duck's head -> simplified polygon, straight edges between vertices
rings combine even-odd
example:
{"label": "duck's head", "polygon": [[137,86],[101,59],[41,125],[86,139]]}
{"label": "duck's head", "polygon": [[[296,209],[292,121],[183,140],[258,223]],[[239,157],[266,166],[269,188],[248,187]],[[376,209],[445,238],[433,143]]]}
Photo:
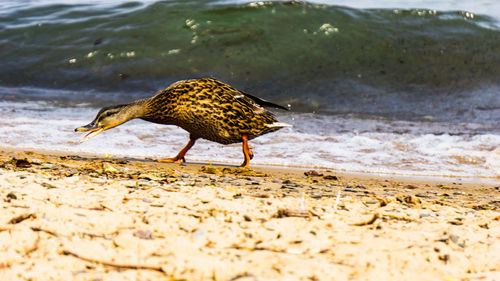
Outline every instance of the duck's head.
{"label": "duck's head", "polygon": [[84,142],[96,136],[102,132],[111,128],[115,127],[136,117],[132,108],[128,105],[117,105],[103,108],[99,111],[94,120],[87,125],[76,128],[74,132],[89,132],[86,136],[79,141]]}

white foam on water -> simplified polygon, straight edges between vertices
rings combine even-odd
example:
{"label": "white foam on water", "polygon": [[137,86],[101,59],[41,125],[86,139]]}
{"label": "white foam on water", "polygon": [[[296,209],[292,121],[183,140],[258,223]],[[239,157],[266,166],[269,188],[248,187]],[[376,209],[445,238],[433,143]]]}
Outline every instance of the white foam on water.
{"label": "white foam on water", "polygon": [[[478,177],[500,179],[500,135],[492,132],[451,135],[442,131],[473,131],[482,127],[478,124],[450,124],[363,119],[355,117],[316,116],[312,114],[277,115],[279,120],[294,125],[294,128],[284,128],[279,131],[262,136],[250,141],[255,155],[251,164],[277,165],[294,167],[327,168],[349,172],[378,173],[397,175],[414,175],[444,177]],[[173,157],[188,142],[188,133],[178,127],[155,124],[140,120],[134,120],[107,131],[84,143],[78,143],[85,134],[74,132],[75,128],[87,124],[94,119],[98,109],[80,107],[64,108],[56,107],[46,103],[30,103],[0,102],[0,146],[24,149],[39,149],[59,151],[74,154],[82,153],[100,155],[124,156],[138,158],[158,158]],[[223,145],[200,139],[185,157],[190,162],[221,162],[229,164],[240,164],[243,160],[241,144]]]}

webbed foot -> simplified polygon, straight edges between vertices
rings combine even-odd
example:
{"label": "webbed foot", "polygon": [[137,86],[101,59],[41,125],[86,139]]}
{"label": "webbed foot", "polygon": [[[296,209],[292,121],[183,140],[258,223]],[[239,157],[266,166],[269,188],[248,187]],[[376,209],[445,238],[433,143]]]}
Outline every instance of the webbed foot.
{"label": "webbed foot", "polygon": [[179,164],[182,162],[180,161],[185,162],[185,158],[184,157],[180,158],[174,157],[172,158],[158,159],[157,162],[164,163],[174,163]]}

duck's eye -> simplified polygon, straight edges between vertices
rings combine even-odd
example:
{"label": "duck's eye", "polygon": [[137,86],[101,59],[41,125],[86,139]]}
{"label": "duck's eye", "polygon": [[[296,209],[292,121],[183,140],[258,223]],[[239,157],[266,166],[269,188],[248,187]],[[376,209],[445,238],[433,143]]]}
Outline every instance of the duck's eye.
{"label": "duck's eye", "polygon": [[115,112],[107,112],[103,113],[100,117],[100,119],[102,119],[110,116],[115,114]]}

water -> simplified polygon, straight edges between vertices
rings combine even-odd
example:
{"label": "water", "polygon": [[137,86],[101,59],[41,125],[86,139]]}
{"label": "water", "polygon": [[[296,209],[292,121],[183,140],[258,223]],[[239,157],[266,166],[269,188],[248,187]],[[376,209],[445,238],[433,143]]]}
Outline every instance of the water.
{"label": "water", "polygon": [[[492,1],[356,1],[314,1],[310,3],[286,2],[212,1],[63,1],[35,1],[3,1],[0,5],[0,141],[3,146],[29,149],[40,148],[75,153],[79,152],[139,157],[172,157],[187,141],[187,133],[175,127],[157,125],[135,120],[106,132],[83,144],[77,142],[82,136],[72,130],[91,121],[100,107],[146,97],[180,79],[213,76],[249,93],[292,107],[292,113],[276,112],[279,119],[295,126],[253,140],[255,157],[252,163],[305,167],[323,167],[350,172],[364,172],[403,175],[500,178],[500,95],[498,77],[500,70],[500,4]],[[240,145],[225,146],[201,140],[187,155],[189,161],[213,161],[238,164],[242,158]]]}

